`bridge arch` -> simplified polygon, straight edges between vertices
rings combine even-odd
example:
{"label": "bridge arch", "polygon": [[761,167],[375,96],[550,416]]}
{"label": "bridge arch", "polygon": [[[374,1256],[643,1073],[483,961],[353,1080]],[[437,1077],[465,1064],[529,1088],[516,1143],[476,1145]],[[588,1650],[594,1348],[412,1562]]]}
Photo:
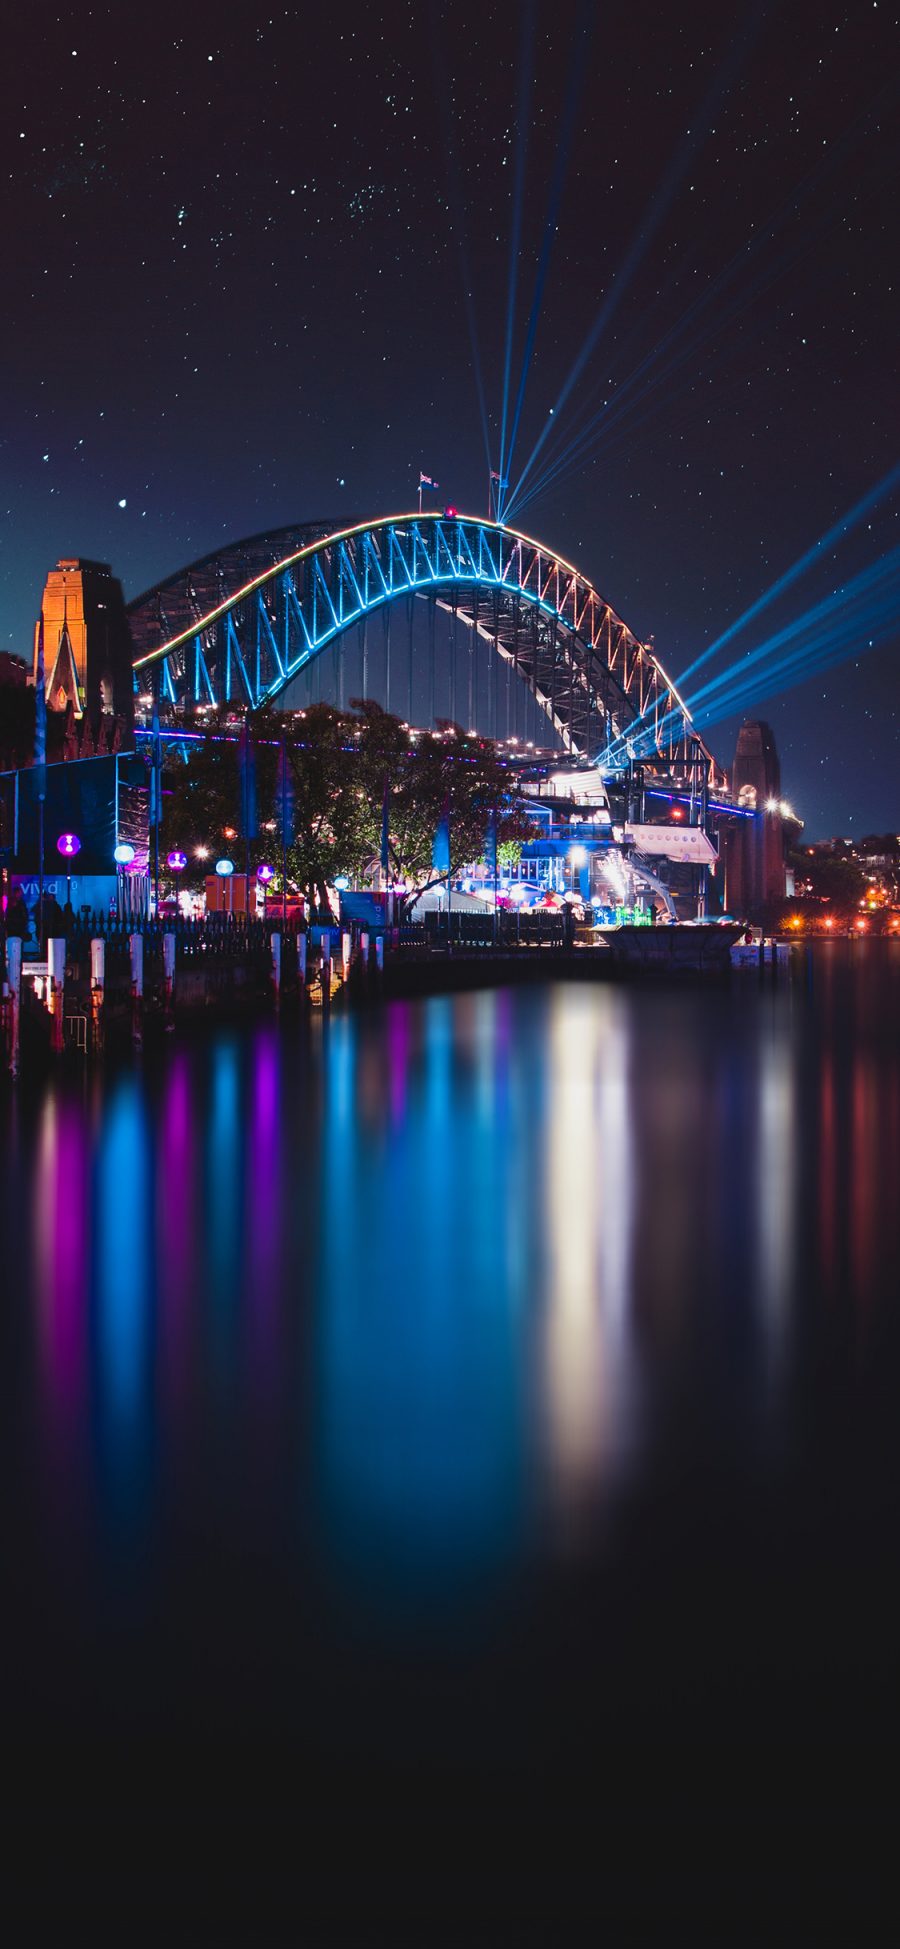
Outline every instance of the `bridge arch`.
{"label": "bridge arch", "polygon": [[469,516],[428,513],[389,516],[334,530],[322,523],[251,538],[204,558],[128,605],[137,688],[144,694],[155,685],[161,701],[177,707],[228,703],[255,708],[277,695],[345,632],[387,604],[415,596],[450,610],[479,634],[527,686],[569,754],[594,757],[635,729],[645,761],[693,765],[699,756],[714,764],[676,689],[649,647],[641,642],[577,569],[537,541],[503,525]]}

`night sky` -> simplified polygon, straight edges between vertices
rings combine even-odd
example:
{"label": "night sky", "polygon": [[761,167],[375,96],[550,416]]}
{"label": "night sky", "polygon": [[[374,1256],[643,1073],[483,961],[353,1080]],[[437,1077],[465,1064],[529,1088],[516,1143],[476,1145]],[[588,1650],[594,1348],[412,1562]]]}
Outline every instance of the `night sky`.
{"label": "night sky", "polygon": [[[509,426],[538,282],[534,343],[509,479],[516,482],[540,435],[548,434],[510,520],[573,559],[675,676],[898,462],[897,4],[615,4],[513,4],[290,6],[45,6],[38,1],[5,21],[0,469],[0,646],[27,655],[45,571],[62,554],[109,559],[131,596],[224,540],[310,518],[350,520],[413,507],[421,467],[463,511],[484,511],[488,463],[473,345],[477,348],[492,464],[499,464],[510,275],[515,268]],[[864,606],[844,659],[789,690],[759,690],[749,712],[774,724],[786,789],[812,836],[900,828],[897,638],[884,618],[900,579],[882,585],[875,640]],[[896,489],[723,653],[716,670],[900,544]],[[591,421],[585,447],[530,499],[529,490]],[[706,726],[712,747],[730,763],[739,716]]]}

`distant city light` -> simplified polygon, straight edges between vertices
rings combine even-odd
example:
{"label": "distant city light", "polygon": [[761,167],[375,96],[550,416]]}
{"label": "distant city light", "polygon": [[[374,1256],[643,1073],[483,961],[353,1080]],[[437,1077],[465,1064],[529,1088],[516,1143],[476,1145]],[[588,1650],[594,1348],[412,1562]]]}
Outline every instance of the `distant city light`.
{"label": "distant city light", "polygon": [[215,871],[216,875],[222,878],[228,878],[234,873],[234,864],[229,858],[223,857],[216,861],[215,866]]}
{"label": "distant city light", "polygon": [[209,848],[203,845],[197,845],[194,850],[196,858],[205,859],[209,856]]}
{"label": "distant city light", "polygon": [[114,859],[117,865],[125,866],[131,864],[135,857],[135,848],[130,842],[124,841],[116,845],[114,852]]}
{"label": "distant city light", "polygon": [[334,888],[339,891],[344,891],[348,889],[350,884],[349,879],[346,875],[341,874],[335,877],[333,881]]}

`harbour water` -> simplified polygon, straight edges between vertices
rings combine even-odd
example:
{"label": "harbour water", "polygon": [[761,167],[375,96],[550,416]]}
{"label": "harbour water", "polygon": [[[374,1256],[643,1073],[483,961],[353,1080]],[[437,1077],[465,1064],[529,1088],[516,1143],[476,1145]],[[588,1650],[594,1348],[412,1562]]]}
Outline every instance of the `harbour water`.
{"label": "harbour water", "polygon": [[891,942],[823,944],[790,984],[747,977],[720,988],[556,984],[394,1003],[328,1019],[215,1030],[112,1068],[65,1073],[2,1098],[3,1417],[8,1455],[3,1734],[22,1844],[41,1841],[33,1913],[114,1908],[136,1863],[146,1902],[202,1913],[213,1886],[258,1918],[284,1903],[353,1927],[409,1912],[430,1927],[451,1915],[564,1922],[621,1910],[637,1920],[687,1912],[728,1921],[739,1886],[742,1913],[883,1913],[896,1802],[900,1444],[900,958]]}

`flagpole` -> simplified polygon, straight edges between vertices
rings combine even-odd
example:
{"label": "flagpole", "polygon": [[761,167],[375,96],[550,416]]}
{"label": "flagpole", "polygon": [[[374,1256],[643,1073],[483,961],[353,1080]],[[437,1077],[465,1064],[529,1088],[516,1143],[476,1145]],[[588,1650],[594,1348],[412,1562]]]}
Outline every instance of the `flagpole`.
{"label": "flagpole", "polygon": [[421,517],[422,511],[422,484],[421,475],[420,475],[418,491],[418,512]]}

